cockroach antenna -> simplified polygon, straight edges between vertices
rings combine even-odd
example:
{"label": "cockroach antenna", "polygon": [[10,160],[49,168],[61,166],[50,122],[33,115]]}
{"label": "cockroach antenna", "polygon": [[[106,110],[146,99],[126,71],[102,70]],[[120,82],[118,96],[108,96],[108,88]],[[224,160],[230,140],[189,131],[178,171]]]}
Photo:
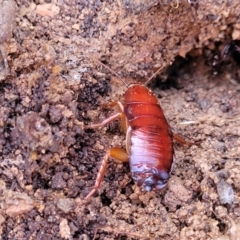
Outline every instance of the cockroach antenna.
{"label": "cockroach antenna", "polygon": [[95,61],[106,68],[108,70],[113,74],[119,78],[124,84],[127,88],[128,86],[128,84],[123,80],[119,74],[118,74],[105,64],[103,63],[99,60],[93,57],[88,55],[88,57]]}
{"label": "cockroach antenna", "polygon": [[160,67],[150,78],[146,81],[144,85],[147,86],[148,83],[155,77],[160,73],[158,72],[162,72],[160,71],[164,68],[162,67]]}

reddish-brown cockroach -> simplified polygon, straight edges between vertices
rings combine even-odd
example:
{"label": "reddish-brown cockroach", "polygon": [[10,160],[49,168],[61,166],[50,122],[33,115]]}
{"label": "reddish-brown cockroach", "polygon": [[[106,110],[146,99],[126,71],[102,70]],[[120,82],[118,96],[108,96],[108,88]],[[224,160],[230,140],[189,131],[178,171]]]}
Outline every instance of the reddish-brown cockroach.
{"label": "reddish-brown cockroach", "polygon": [[[124,102],[122,103],[119,101],[108,104],[108,106],[118,106],[119,112],[111,116],[100,123],[87,126],[87,128],[92,128],[101,127],[121,117],[123,128],[126,134],[126,150],[119,148],[112,148],[108,150],[103,159],[93,189],[85,198],[82,203],[86,203],[97,190],[99,188],[104,175],[109,157],[125,162],[129,161],[132,177],[135,182],[143,191],[160,190],[166,186],[171,170],[173,159],[173,138],[180,142],[190,145],[192,145],[192,143],[187,142],[178,135],[173,134],[168,124],[158,100],[152,92],[145,85],[154,77],[152,77],[143,85],[135,83],[128,86],[123,79],[120,78],[127,87],[127,89],[124,95]],[[113,71],[104,65],[106,67],[112,72]]]}

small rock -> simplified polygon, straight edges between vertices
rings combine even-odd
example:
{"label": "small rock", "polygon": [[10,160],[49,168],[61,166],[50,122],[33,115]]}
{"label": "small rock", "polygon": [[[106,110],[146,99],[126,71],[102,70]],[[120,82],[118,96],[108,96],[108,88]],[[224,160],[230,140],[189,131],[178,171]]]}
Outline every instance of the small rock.
{"label": "small rock", "polygon": [[216,238],[215,240],[230,240],[230,238],[228,236],[224,235],[221,236]]}
{"label": "small rock", "polygon": [[181,179],[173,175],[169,181],[168,185],[169,189],[176,197],[178,199],[181,201],[186,202],[192,199],[192,192],[186,188],[183,184]]}
{"label": "small rock", "polygon": [[5,217],[4,219],[3,215],[0,214],[0,235],[2,235],[3,228],[2,225],[5,221]]}
{"label": "small rock", "polygon": [[1,226],[3,222],[4,224],[5,219],[0,213],[0,224]]}
{"label": "small rock", "polygon": [[66,213],[70,212],[73,208],[75,201],[73,199],[67,198],[62,198],[60,199],[59,199],[57,203],[57,207],[65,213]]}
{"label": "small rock", "polygon": [[234,29],[232,33],[232,39],[235,40],[240,40],[240,30],[236,29]]}
{"label": "small rock", "polygon": [[90,240],[90,237],[86,234],[82,234],[81,236],[80,234],[79,240]]}
{"label": "small rock", "polygon": [[175,176],[172,176],[168,183],[168,187],[169,189],[165,195],[164,197],[164,201],[167,206],[173,211],[175,211],[178,205],[182,205],[182,204],[187,202],[191,200],[192,198],[192,192],[187,189],[186,189],[181,180],[181,179]]}
{"label": "small rock", "polygon": [[60,223],[59,225],[60,235],[62,238],[67,239],[71,239],[70,227],[68,225],[68,221],[65,219],[63,219]]}
{"label": "small rock", "polygon": [[44,148],[44,149],[48,148],[52,145],[53,139],[51,128],[48,123],[44,119],[40,117],[38,113],[32,111],[22,116],[19,116],[16,121],[16,129],[19,133],[19,137],[22,142],[23,143],[27,146],[34,150],[39,147]]}
{"label": "small rock", "polygon": [[25,213],[33,209],[33,201],[26,193],[14,192],[10,190],[5,192],[5,199],[6,214],[12,217]]}
{"label": "small rock", "polygon": [[45,17],[52,17],[50,18],[54,17],[54,16],[59,14],[60,10],[60,8],[54,4],[50,3],[46,3],[46,4],[37,5],[36,12],[39,15]]}
{"label": "small rock", "polygon": [[67,92],[63,93],[62,98],[61,100],[64,105],[68,105],[70,102],[71,104],[71,102],[73,98],[72,94],[74,93],[71,92],[66,90],[66,91]]}
{"label": "small rock", "polygon": [[123,0],[121,1],[124,8],[128,10],[133,12],[135,14],[142,12],[144,12],[146,11],[158,3],[158,0],[153,0],[149,1],[143,0],[134,1],[130,0]]}
{"label": "small rock", "polygon": [[217,190],[220,200],[221,204],[232,204],[234,197],[234,192],[232,186],[227,183],[224,179],[221,179],[217,184]]}
{"label": "small rock", "polygon": [[63,152],[61,148],[61,144],[63,140],[63,137],[62,132],[55,132],[55,134],[53,136],[53,140],[54,140],[51,145],[48,149],[52,152],[54,153],[58,153]]}
{"label": "small rock", "polygon": [[62,118],[63,117],[62,112],[62,108],[58,106],[51,106],[49,111],[50,119],[52,123],[56,123],[60,121]]}
{"label": "small rock", "polygon": [[1,52],[7,75],[8,73],[8,67],[7,56],[5,48],[6,47],[2,44],[5,42],[10,38],[14,24],[15,15],[16,9],[15,2],[12,0],[9,0],[5,1],[0,1],[0,52]]}
{"label": "small rock", "polygon": [[205,110],[210,108],[211,106],[211,104],[209,100],[205,98],[199,101],[199,102],[201,109]]}
{"label": "small rock", "polygon": [[53,176],[51,184],[51,187],[54,189],[64,189],[62,188],[66,187],[66,182],[63,178],[63,174],[65,173],[62,172],[58,172],[60,173],[57,173]]}

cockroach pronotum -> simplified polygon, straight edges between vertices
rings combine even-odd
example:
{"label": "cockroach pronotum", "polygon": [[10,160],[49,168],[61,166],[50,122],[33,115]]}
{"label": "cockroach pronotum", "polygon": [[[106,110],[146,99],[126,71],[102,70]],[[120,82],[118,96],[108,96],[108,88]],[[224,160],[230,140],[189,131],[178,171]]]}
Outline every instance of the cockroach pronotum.
{"label": "cockroach pronotum", "polygon": [[[132,177],[135,183],[144,191],[158,190],[162,189],[166,186],[171,170],[173,159],[173,138],[182,143],[192,145],[193,143],[187,142],[179,136],[172,133],[156,96],[146,86],[149,82],[159,71],[160,69],[143,85],[136,83],[127,85],[126,82],[115,73],[121,80],[126,85],[127,89],[124,95],[124,102],[116,101],[107,105],[111,107],[118,106],[119,112],[107,118],[100,123],[88,126],[85,128],[91,128],[102,127],[119,118],[121,119],[124,131],[126,134],[126,150],[114,147],[107,151],[102,161],[93,189],[85,198],[82,203],[83,204],[87,202],[100,186],[102,180],[106,169],[108,160],[110,157],[126,163],[129,161]],[[113,72],[112,70],[100,62],[102,64],[109,70]]]}

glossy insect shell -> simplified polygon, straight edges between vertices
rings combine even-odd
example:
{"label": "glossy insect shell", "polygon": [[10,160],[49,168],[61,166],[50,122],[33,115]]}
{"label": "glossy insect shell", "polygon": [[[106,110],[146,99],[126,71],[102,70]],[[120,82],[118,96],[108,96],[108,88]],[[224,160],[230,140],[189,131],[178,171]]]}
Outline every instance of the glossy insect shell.
{"label": "glossy insect shell", "polygon": [[157,190],[164,188],[169,177],[173,160],[173,153],[172,134],[162,110],[155,95],[145,86],[138,84],[131,84],[124,95],[124,101],[123,105],[128,127],[127,132],[126,148],[129,155],[132,177],[139,187],[146,191]]}

